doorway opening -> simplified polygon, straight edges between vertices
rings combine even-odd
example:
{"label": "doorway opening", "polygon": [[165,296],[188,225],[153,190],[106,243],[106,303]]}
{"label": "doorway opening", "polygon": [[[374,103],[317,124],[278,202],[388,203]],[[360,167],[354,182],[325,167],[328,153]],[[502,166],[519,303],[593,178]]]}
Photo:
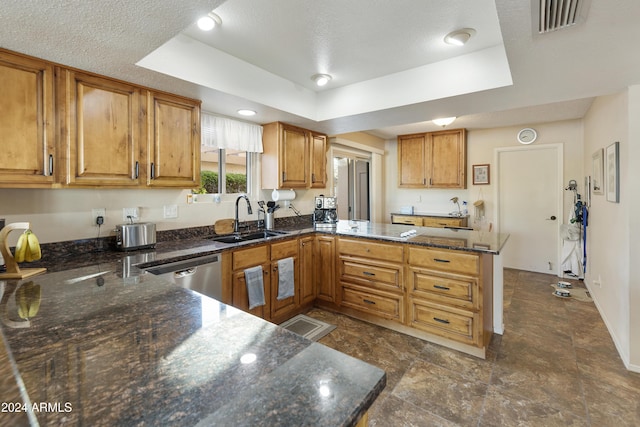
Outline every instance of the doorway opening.
{"label": "doorway opening", "polygon": [[352,154],[340,152],[335,152],[333,159],[333,191],[337,201],[339,219],[350,220],[369,221],[371,218],[370,195],[370,160]]}

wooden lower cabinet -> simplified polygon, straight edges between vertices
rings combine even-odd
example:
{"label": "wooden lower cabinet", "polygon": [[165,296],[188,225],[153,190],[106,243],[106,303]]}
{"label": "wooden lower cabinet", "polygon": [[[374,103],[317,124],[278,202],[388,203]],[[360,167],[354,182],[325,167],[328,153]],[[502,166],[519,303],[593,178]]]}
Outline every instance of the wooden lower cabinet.
{"label": "wooden lower cabinet", "polygon": [[[330,298],[318,296],[316,303],[322,307],[336,310],[348,315],[432,342],[484,358],[493,331],[492,294],[492,255],[400,243],[389,243],[371,239],[344,237],[335,238],[336,265],[335,304],[327,304]],[[323,293],[330,296],[330,291],[325,288]],[[318,241],[326,236],[318,235]]]}
{"label": "wooden lower cabinet", "polygon": [[[271,243],[271,280],[270,287],[271,291],[270,296],[270,314],[269,319],[275,323],[280,323],[292,317],[296,314],[300,304],[300,282],[298,249],[299,243],[297,239],[283,242]],[[280,300],[278,299],[279,285],[279,279],[278,262],[290,257],[293,258],[294,266],[294,295]]]}
{"label": "wooden lower cabinet", "polygon": [[407,253],[409,326],[452,341],[470,346],[466,351],[484,358],[491,337],[493,328],[492,295],[492,255],[426,247],[409,247]]}
{"label": "wooden lower cabinet", "polygon": [[402,295],[395,293],[373,290],[364,286],[359,286],[349,283],[341,282],[341,296],[340,305],[344,307],[349,307],[356,310],[382,317],[382,318],[395,320],[402,322],[404,318],[404,299]]}
{"label": "wooden lower cabinet", "polygon": [[[231,281],[230,301],[233,306],[274,323],[281,323],[311,307],[316,297],[314,278],[315,278],[315,257],[314,249],[315,235],[270,243],[245,249],[239,249],[232,252],[230,261]],[[260,266],[263,272],[263,281],[265,296],[265,305],[260,306],[249,309],[248,295],[244,269]],[[287,258],[292,258],[294,266],[294,296],[278,299],[279,283],[278,262]]]}
{"label": "wooden lower cabinet", "polygon": [[316,258],[315,253],[315,236],[311,236],[301,237],[299,240],[299,261],[300,269],[299,273],[300,279],[300,299],[299,303],[302,305],[313,303],[316,297],[315,274],[315,262]]}
{"label": "wooden lower cabinet", "polygon": [[482,343],[482,329],[478,311],[464,310],[449,306],[438,305],[419,298],[410,297],[409,301],[410,307],[410,326],[440,336],[470,345],[477,346]]}
{"label": "wooden lower cabinet", "polygon": [[[233,251],[227,260],[231,274],[231,300],[233,306],[275,323],[281,323],[309,308],[312,304],[329,309],[479,357],[484,358],[493,331],[493,275],[493,260],[490,254],[454,250],[361,238],[353,238],[319,233]],[[249,310],[244,269],[258,265],[262,267],[265,291],[265,305]],[[288,257],[294,258],[296,288],[294,297],[278,300],[278,260]]]}
{"label": "wooden lower cabinet", "polygon": [[468,227],[468,217],[451,217],[435,216],[413,215],[405,215],[391,214],[391,224],[403,224],[417,226],[441,228],[448,227]]}
{"label": "wooden lower cabinet", "polygon": [[[235,250],[232,254],[232,305],[237,308],[267,320],[270,316],[270,284],[271,272],[270,249],[268,245],[262,245],[245,249]],[[265,298],[265,305],[256,307],[249,309],[249,302],[244,270],[261,265],[263,273],[263,282]]]}
{"label": "wooden lower cabinet", "polygon": [[336,251],[336,237],[327,235],[318,235],[316,238],[316,251],[317,259],[315,262],[315,276],[317,299],[331,303],[336,303],[336,286],[335,273]]}
{"label": "wooden lower cabinet", "polygon": [[339,305],[387,319],[403,323],[405,318],[403,283],[403,248],[399,245],[383,243],[354,239],[340,238],[338,243],[339,261]]}
{"label": "wooden lower cabinet", "polygon": [[268,319],[270,311],[270,302],[269,298],[270,292],[270,263],[262,264],[264,289],[265,295],[265,305],[256,307],[249,309],[249,304],[247,288],[244,271],[237,271],[233,273],[232,286],[232,305],[237,308],[264,319]]}

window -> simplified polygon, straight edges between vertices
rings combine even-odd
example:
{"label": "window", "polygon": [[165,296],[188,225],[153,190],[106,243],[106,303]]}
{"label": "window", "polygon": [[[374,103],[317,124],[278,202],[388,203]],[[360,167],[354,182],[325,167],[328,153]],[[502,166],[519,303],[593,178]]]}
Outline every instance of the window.
{"label": "window", "polygon": [[208,193],[222,193],[231,194],[248,192],[248,181],[251,169],[250,166],[251,160],[254,156],[253,153],[231,149],[212,149],[203,146],[201,157],[201,187]]}
{"label": "window", "polygon": [[218,117],[203,113],[202,117],[201,192],[231,194],[250,192],[250,185],[257,153],[262,152],[262,126]]}

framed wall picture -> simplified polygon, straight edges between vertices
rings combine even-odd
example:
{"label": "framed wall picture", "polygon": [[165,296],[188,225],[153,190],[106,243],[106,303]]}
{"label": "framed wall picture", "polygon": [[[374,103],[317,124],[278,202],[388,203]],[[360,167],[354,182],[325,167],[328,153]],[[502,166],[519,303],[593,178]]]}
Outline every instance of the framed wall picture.
{"label": "framed wall picture", "polygon": [[592,176],[591,181],[593,194],[604,194],[603,167],[603,149],[597,149],[592,156]]}
{"label": "framed wall picture", "polygon": [[472,166],[473,174],[473,185],[486,185],[490,184],[490,164],[481,164]]}
{"label": "framed wall picture", "polygon": [[606,148],[605,160],[606,168],[605,187],[607,200],[615,203],[619,203],[619,142],[615,142]]}

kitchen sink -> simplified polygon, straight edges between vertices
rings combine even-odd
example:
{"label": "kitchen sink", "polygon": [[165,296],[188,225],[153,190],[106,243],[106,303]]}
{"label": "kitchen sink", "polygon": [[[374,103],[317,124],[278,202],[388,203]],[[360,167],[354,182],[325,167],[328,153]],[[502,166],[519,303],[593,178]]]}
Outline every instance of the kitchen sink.
{"label": "kitchen sink", "polygon": [[255,240],[284,235],[288,232],[269,230],[260,231],[249,233],[235,233],[230,235],[226,235],[214,237],[210,239],[217,242],[226,243],[238,243],[242,242]]}

